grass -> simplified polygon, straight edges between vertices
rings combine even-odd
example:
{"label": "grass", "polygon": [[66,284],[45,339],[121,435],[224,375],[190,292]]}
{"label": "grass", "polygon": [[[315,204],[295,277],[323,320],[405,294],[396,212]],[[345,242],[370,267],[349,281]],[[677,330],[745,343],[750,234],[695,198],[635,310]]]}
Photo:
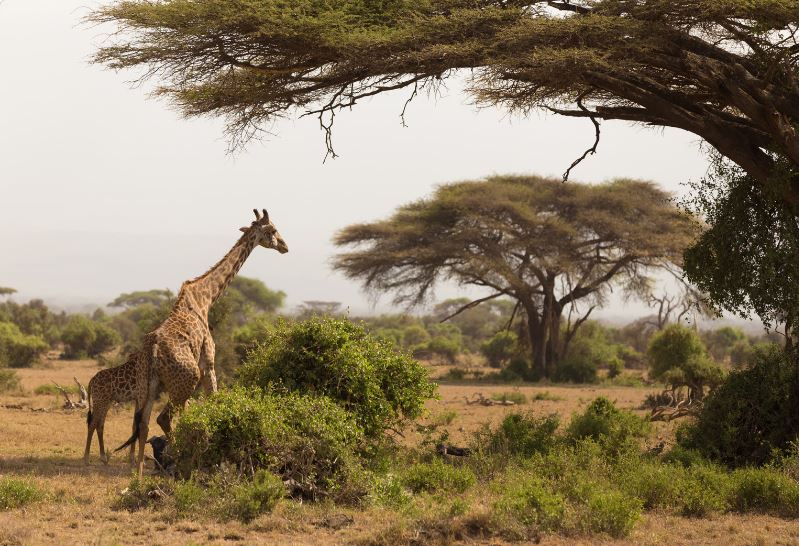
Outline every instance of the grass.
{"label": "grass", "polygon": [[[53,384],[43,384],[36,387],[33,392],[37,395],[59,395],[61,394],[57,387]],[[62,387],[67,393],[72,394],[78,394],[78,387],[74,385],[67,385]]]}
{"label": "grass", "polygon": [[0,371],[0,393],[6,393],[20,391],[21,386],[19,377],[15,370],[2,368]]}
{"label": "grass", "polygon": [[44,500],[47,496],[45,491],[29,478],[22,478],[4,477],[0,479],[0,511],[10,510],[22,507]]}
{"label": "grass", "polygon": [[553,394],[548,391],[539,392],[532,396],[532,401],[563,401],[564,399],[563,397]]}
{"label": "grass", "polygon": [[446,410],[436,414],[432,417],[430,421],[432,425],[437,427],[449,425],[457,418],[458,414],[455,410]]}
{"label": "grass", "polygon": [[490,399],[501,402],[506,402],[510,401],[517,405],[527,404],[527,398],[525,394],[521,392],[517,391],[510,391],[512,392],[493,393]]}

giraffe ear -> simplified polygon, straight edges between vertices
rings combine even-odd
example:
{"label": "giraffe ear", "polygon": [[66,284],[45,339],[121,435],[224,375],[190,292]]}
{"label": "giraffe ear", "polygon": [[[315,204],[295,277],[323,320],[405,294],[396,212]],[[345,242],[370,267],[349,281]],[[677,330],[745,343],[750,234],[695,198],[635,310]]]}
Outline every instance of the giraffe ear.
{"label": "giraffe ear", "polygon": [[244,233],[246,233],[247,232],[249,228],[247,227],[241,227],[239,230]]}

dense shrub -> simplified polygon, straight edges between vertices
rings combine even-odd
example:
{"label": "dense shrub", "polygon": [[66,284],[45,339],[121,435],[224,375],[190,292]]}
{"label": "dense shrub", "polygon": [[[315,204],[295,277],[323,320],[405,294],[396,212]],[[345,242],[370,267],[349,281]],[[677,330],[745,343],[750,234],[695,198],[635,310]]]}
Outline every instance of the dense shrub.
{"label": "dense shrub", "polygon": [[772,468],[747,468],[736,470],[731,477],[733,483],[731,504],[734,509],[741,511],[757,510],[779,513],[786,516],[795,517],[799,514],[799,484],[788,476]]}
{"label": "dense shrub", "polygon": [[27,367],[31,366],[48,348],[48,344],[40,336],[24,334],[15,324],[7,322],[0,322],[0,367],[8,366],[16,368]]}
{"label": "dense shrub", "polygon": [[578,383],[596,383],[598,380],[597,374],[599,366],[603,359],[604,354],[598,351],[596,347],[589,338],[577,338],[570,345],[567,354],[559,363],[554,375],[554,381]]}
{"label": "dense shrub", "polygon": [[312,497],[346,494],[354,478],[361,469],[356,453],[362,439],[362,431],[347,412],[325,397],[305,396],[294,393],[285,394],[263,393],[256,389],[235,388],[220,391],[212,396],[190,406],[180,417],[174,432],[174,445],[177,465],[184,476],[198,469],[209,469],[223,463],[231,464],[242,469],[261,468],[268,470],[295,484],[299,493]]}
{"label": "dense shrub", "polygon": [[557,531],[563,527],[566,513],[566,501],[561,495],[550,490],[538,479],[526,477],[521,480],[511,484],[504,488],[502,495],[495,505],[494,510],[506,513],[526,526],[534,526],[546,531]]}
{"label": "dense shrub", "polygon": [[64,358],[70,358],[95,357],[114,348],[121,343],[122,339],[118,331],[103,323],[94,321],[83,315],[72,315],[61,333],[61,339],[64,345]]}
{"label": "dense shrub", "polygon": [[438,458],[429,463],[418,463],[410,466],[401,474],[401,483],[415,493],[423,491],[431,492],[440,491],[446,491],[463,492],[475,484],[476,479],[472,470],[467,467],[457,467],[443,462]]}
{"label": "dense shrub", "polygon": [[25,506],[29,504],[43,500],[47,494],[37,485],[32,480],[24,478],[0,477],[0,511],[9,510]]}
{"label": "dense shrub", "polygon": [[592,491],[587,498],[584,523],[587,530],[597,533],[606,533],[615,538],[620,538],[628,535],[642,514],[642,504],[639,499],[626,495],[619,491],[598,489]]}
{"label": "dense shrub", "polygon": [[536,453],[547,453],[557,444],[556,432],[560,423],[557,414],[541,418],[535,416],[531,413],[522,414],[518,413],[510,413],[503,420],[499,427],[495,430],[485,429],[476,436],[475,448],[491,454],[530,456]]}
{"label": "dense shrub", "polygon": [[635,439],[644,435],[648,430],[648,423],[631,412],[619,409],[605,397],[598,397],[589,405],[583,413],[574,415],[568,427],[567,436],[573,441],[589,438],[597,442],[610,453],[617,454],[634,445]]}
{"label": "dense shrub", "polygon": [[519,351],[518,344],[518,337],[514,332],[506,331],[500,331],[491,338],[481,344],[480,351],[486,358],[490,366],[497,368],[501,368]]}
{"label": "dense shrub", "polygon": [[772,347],[767,350],[757,352],[752,366],[748,369],[732,372],[725,382],[708,396],[699,417],[694,425],[681,429],[677,439],[683,446],[696,449],[706,457],[731,466],[760,465],[770,460],[777,452],[786,450],[799,433],[799,368],[796,361],[796,355]]}
{"label": "dense shrub", "polygon": [[418,417],[422,414],[424,402],[435,394],[435,385],[428,380],[426,370],[410,357],[397,351],[387,342],[379,340],[366,333],[363,327],[344,319],[315,317],[298,323],[278,322],[266,340],[251,352],[238,374],[238,383],[267,389],[276,388],[328,396],[353,415],[368,437],[379,438],[386,429],[400,426],[404,420]]}
{"label": "dense shrub", "polygon": [[231,487],[221,497],[222,502],[219,511],[221,519],[234,519],[248,523],[263,513],[270,512],[275,506],[286,494],[286,488],[282,480],[274,474],[263,469],[256,472],[251,481],[240,481]]}

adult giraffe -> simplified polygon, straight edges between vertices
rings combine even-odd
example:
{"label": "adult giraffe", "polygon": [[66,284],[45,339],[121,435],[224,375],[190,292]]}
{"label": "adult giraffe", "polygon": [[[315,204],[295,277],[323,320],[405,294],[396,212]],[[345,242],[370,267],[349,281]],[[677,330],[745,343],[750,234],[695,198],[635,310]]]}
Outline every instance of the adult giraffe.
{"label": "adult giraffe", "polygon": [[214,366],[215,347],[208,324],[208,312],[213,303],[220,297],[256,246],[274,249],[282,254],[288,252],[288,247],[264,209],[262,215],[254,208],[256,219],[250,226],[240,228],[243,234],[231,250],[216,264],[200,277],[183,283],[172,310],[162,324],[144,337],[142,349],[143,357],[137,370],[136,389],[136,412],[134,416],[133,435],[118,451],[139,441],[138,458],[138,474],[143,474],[144,451],[153,404],[162,390],[168,394],[169,402],[157,418],[158,423],[168,436],[171,431],[171,419],[176,409],[182,409],[201,381],[206,392],[215,392],[217,388]]}

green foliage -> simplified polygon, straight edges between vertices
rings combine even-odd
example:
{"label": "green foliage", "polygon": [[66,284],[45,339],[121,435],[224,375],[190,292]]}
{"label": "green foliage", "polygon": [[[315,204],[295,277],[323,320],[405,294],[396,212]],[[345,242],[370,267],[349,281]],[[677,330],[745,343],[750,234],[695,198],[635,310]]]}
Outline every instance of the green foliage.
{"label": "green foliage", "polygon": [[498,454],[528,457],[536,453],[547,453],[559,442],[555,434],[559,426],[559,420],[557,416],[537,417],[531,413],[522,414],[518,413],[509,413],[503,420],[497,429],[484,428],[476,437],[474,448],[479,451],[489,454]]}
{"label": "green foliage", "polygon": [[428,492],[447,491],[462,493],[474,485],[476,481],[476,477],[471,469],[467,467],[459,467],[448,464],[439,459],[435,459],[429,463],[417,463],[407,468],[402,474],[400,478],[403,485],[415,493],[424,491]]}
{"label": "green foliage", "polygon": [[712,387],[718,384],[723,378],[723,370],[709,359],[705,348],[696,332],[684,326],[677,324],[672,324],[651,338],[648,353],[652,379],[660,379],[673,386],[689,386],[692,390],[692,395],[700,399],[704,396],[703,388],[707,385]]}
{"label": "green foliage", "polygon": [[260,468],[250,481],[242,481],[236,484],[227,491],[221,509],[223,519],[234,519],[248,523],[263,513],[270,512],[286,494],[286,488],[281,479],[274,474]]}
{"label": "green foliage", "polygon": [[587,500],[585,525],[588,530],[597,533],[606,533],[615,538],[619,538],[627,536],[641,516],[642,504],[639,500],[617,491],[601,490],[592,491]]}
{"label": "green foliage", "polygon": [[16,371],[7,369],[0,368],[0,393],[6,393],[15,391],[19,391],[21,386],[19,378]]}
{"label": "green foliage", "polygon": [[64,358],[85,358],[86,356],[95,357],[114,348],[121,342],[121,337],[114,329],[103,323],[94,321],[83,315],[76,314],[70,317],[61,334],[61,339],[64,344]]}
{"label": "green foliage", "polygon": [[518,391],[514,391],[510,392],[492,393],[491,399],[496,401],[505,402],[509,401],[515,404],[520,405],[527,403],[527,398],[522,392]]}
{"label": "green foliage", "polygon": [[618,359],[616,359],[609,362],[608,367],[608,378],[612,379],[616,378],[620,376],[624,369],[624,365],[622,361]]}
{"label": "green foliage", "polygon": [[775,513],[790,517],[796,517],[799,513],[799,483],[773,468],[743,468],[735,471],[731,476],[733,487],[731,502],[733,508],[742,512],[756,510]]}
{"label": "green foliage", "polygon": [[400,426],[407,419],[414,419],[422,414],[424,402],[435,394],[435,385],[428,380],[426,371],[420,364],[404,354],[397,351],[388,343],[367,334],[363,327],[344,319],[315,317],[295,324],[283,321],[277,323],[266,340],[252,352],[238,373],[238,383],[247,386],[257,386],[265,389],[279,388],[328,396],[350,413],[369,438],[380,438],[386,429]]}
{"label": "green foliage", "polygon": [[[43,384],[38,386],[34,390],[34,394],[39,395],[57,395],[57,396],[61,394],[59,390],[55,384]],[[70,394],[74,393],[78,393],[78,387],[75,385],[67,385],[62,388]]]}
{"label": "green foliage", "polygon": [[567,353],[558,365],[555,374],[556,381],[565,381],[577,383],[594,383],[598,381],[597,372],[599,368],[604,366],[617,368],[624,365],[619,356],[619,345],[612,341],[610,332],[599,323],[595,321],[588,321],[580,327],[568,347]]}
{"label": "green foliage", "polygon": [[755,355],[755,360],[750,368],[732,372],[723,384],[713,391],[705,401],[703,408],[695,425],[682,430],[678,438],[684,446],[696,449],[708,458],[733,466],[765,463],[773,457],[775,452],[787,450],[799,432],[799,370],[794,353],[785,353],[776,346]]}
{"label": "green foliage", "polygon": [[[471,352],[482,351],[482,344],[488,341],[496,334],[506,327],[514,306],[514,302],[506,299],[495,299],[467,309],[448,319],[447,323],[456,326],[463,335],[465,348]],[[434,307],[432,318],[437,322],[453,314],[472,301],[468,298],[462,297],[442,301]]]}
{"label": "green foliage", "polygon": [[119,496],[115,498],[112,504],[112,509],[119,510],[136,511],[161,504],[167,499],[168,488],[164,490],[162,481],[153,476],[134,476],[127,487],[123,490]]}
{"label": "green foliage", "polygon": [[507,513],[526,526],[535,526],[545,531],[557,531],[564,526],[566,511],[566,502],[562,496],[547,489],[540,480],[534,478],[515,482],[505,489],[500,499],[495,505],[495,510]]}
{"label": "green foliage", "polygon": [[712,156],[712,170],[707,177],[694,185],[694,197],[688,206],[705,217],[708,227],[693,246],[685,252],[685,267],[689,278],[720,308],[748,319],[753,310],[765,323],[773,326],[786,320],[793,328],[798,319],[799,297],[795,288],[799,279],[799,234],[794,207],[783,202],[779,190],[780,185],[790,184],[796,168],[781,161],[776,162],[772,188],[767,188],[731,162],[717,154]]}
{"label": "green foliage", "polygon": [[518,337],[515,333],[508,331],[500,331],[491,338],[481,344],[480,351],[486,358],[492,367],[501,368],[518,352]]}
{"label": "green foliage", "polygon": [[24,334],[17,325],[9,322],[0,322],[0,367],[8,366],[16,368],[29,367],[48,349],[48,345],[45,340],[38,336]]}
{"label": "green foliage", "polygon": [[543,392],[538,392],[531,398],[535,401],[561,401],[565,399],[560,396],[552,394],[548,391],[541,391]]}
{"label": "green foliage", "polygon": [[590,404],[582,414],[575,414],[572,418],[568,427],[567,435],[572,441],[576,441],[588,438],[597,442],[607,451],[612,454],[618,454],[634,446],[636,438],[644,436],[649,430],[648,423],[631,412],[618,409],[609,399],[602,397],[598,397]]}
{"label": "green foliage", "polygon": [[53,347],[60,339],[60,330],[66,322],[66,316],[64,312],[57,314],[52,313],[40,299],[34,299],[25,304],[18,304],[12,301],[0,303],[0,322],[9,322],[15,324],[23,334],[40,337]]}
{"label": "green foliage", "polygon": [[172,301],[175,295],[168,289],[153,289],[155,290],[137,291],[130,293],[123,293],[107,305],[110,307],[120,307],[130,309],[146,305],[148,306],[159,307]]}
{"label": "green foliage", "polygon": [[739,329],[727,326],[713,330],[708,330],[702,331],[700,335],[703,342],[713,359],[718,362],[722,362],[731,356],[731,352],[734,345],[739,342],[747,342],[746,335]]}
{"label": "green foliage", "polygon": [[29,478],[0,477],[0,511],[6,511],[26,506],[30,504],[44,500],[48,494]]}
{"label": "green foliage", "polygon": [[238,388],[220,391],[212,396],[192,405],[181,415],[174,432],[174,444],[176,460],[179,469],[185,476],[198,469],[209,469],[224,462],[245,469],[253,467],[266,469],[279,475],[286,480],[293,480],[304,494],[311,497],[330,494],[342,494],[360,467],[355,452],[361,446],[362,432],[350,415],[326,397],[305,396],[294,393],[284,394],[263,393],[256,389]]}

